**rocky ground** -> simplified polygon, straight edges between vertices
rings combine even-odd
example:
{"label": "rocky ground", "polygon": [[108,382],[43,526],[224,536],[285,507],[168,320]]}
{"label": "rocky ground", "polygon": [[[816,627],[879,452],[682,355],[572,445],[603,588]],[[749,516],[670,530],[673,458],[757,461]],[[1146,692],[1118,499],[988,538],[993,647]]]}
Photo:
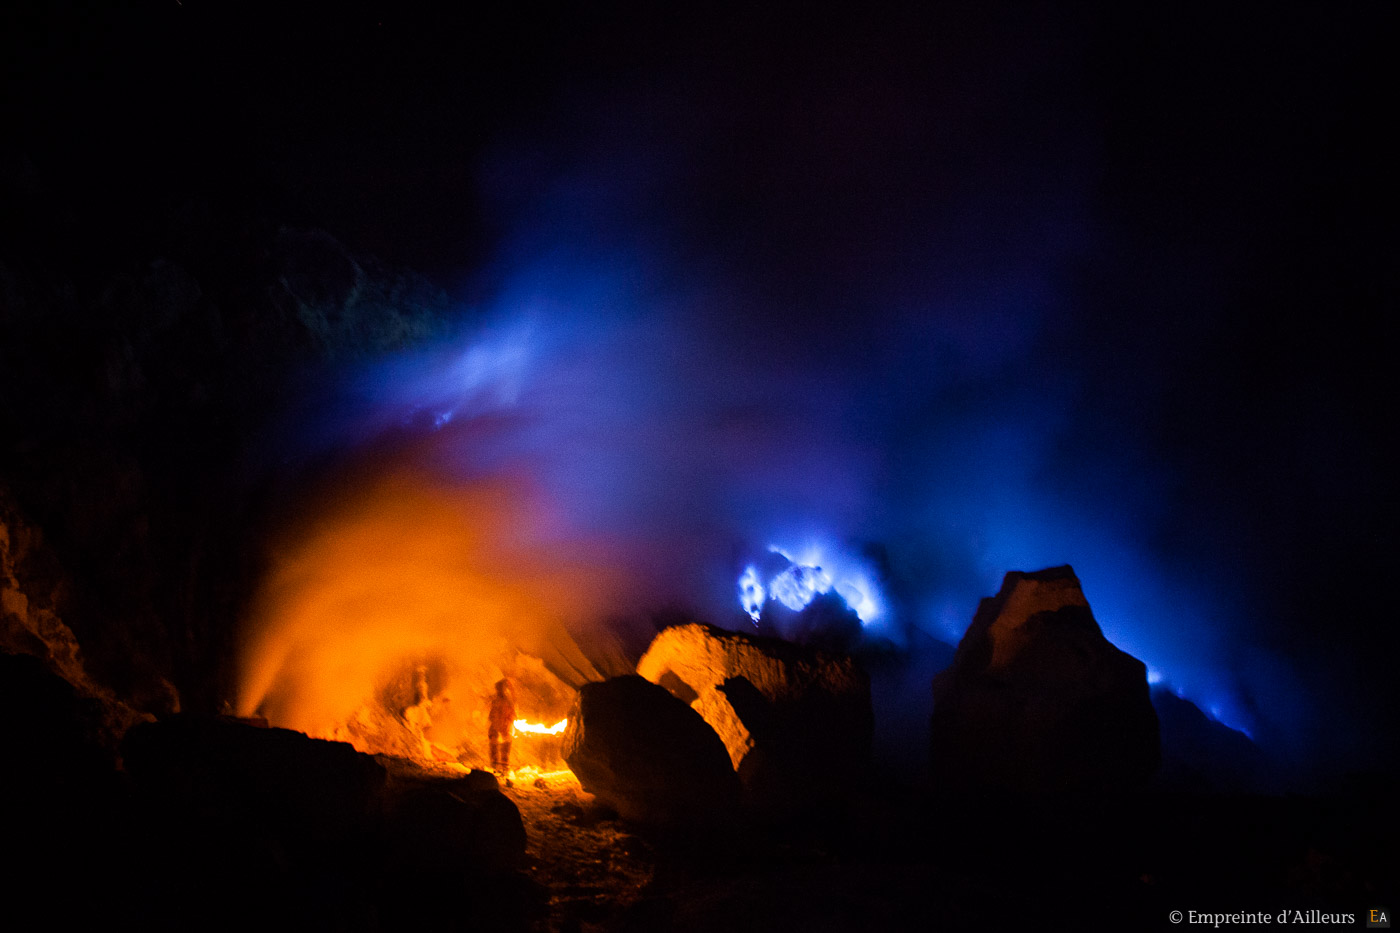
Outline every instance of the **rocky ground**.
{"label": "rocky ground", "polygon": [[527,831],[526,872],[541,888],[547,899],[547,908],[537,920],[535,928],[543,933],[581,929],[588,925],[605,925],[623,915],[636,903],[655,875],[656,855],[649,843],[631,832],[614,813],[597,805],[569,770],[547,772],[522,771],[504,792],[518,806]]}
{"label": "rocky ground", "polygon": [[535,883],[540,900],[530,927],[542,933],[727,930],[1023,929],[1026,917],[1056,917],[1069,929],[1171,929],[1170,911],[1209,905],[1261,904],[1358,913],[1393,887],[1396,866],[1369,825],[1393,821],[1393,796],[1377,787],[1327,799],[1146,794],[1109,803],[1089,802],[1048,812],[1038,808],[939,807],[926,793],[902,787],[896,778],[876,781],[845,808],[816,814],[806,821],[766,827],[737,820],[706,839],[658,835],[620,820],[586,793],[569,771],[523,776],[504,791],[520,809],[528,837],[525,872]]}

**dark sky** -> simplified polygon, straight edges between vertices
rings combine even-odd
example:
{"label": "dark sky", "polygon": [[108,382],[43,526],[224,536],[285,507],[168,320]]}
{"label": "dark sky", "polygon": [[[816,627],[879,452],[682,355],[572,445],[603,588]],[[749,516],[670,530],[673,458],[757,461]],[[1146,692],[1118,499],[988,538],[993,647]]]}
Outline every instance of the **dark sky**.
{"label": "dark sky", "polygon": [[[865,12],[746,4],[734,9],[517,4],[492,16],[368,2],[320,6],[171,3],[13,6],[4,14],[6,199],[45,206],[39,243],[11,222],[6,249],[53,250],[102,275],[158,250],[171,210],[192,197],[258,201],[287,222],[324,227],[352,248],[433,275],[471,315],[499,309],[520,290],[558,302],[566,357],[596,343],[613,378],[599,395],[645,425],[627,444],[692,461],[690,444],[645,419],[697,425],[694,444],[744,447],[752,476],[725,462],[682,497],[656,493],[682,514],[746,515],[719,525],[758,536],[809,520],[888,550],[908,622],[945,636],[1014,562],[1066,559],[1128,619],[1104,626],[1204,705],[1222,697],[1230,717],[1321,757],[1388,758],[1390,660],[1397,645],[1384,593],[1395,562],[1390,400],[1393,224],[1382,208],[1394,159],[1380,131],[1393,110],[1392,38],[1379,3],[1297,11],[1272,5],[1172,4],[1146,9],[935,3]],[[832,490],[819,507],[803,497],[803,476]],[[648,340],[608,342],[638,320]],[[685,384],[656,403],[660,373]],[[653,351],[679,368],[635,363]]]}

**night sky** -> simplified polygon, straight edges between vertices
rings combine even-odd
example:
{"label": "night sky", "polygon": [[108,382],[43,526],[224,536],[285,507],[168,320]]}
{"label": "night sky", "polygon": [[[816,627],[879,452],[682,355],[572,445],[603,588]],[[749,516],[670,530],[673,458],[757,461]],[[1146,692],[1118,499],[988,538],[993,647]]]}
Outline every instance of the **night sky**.
{"label": "night sky", "polygon": [[[1394,153],[1380,137],[1394,110],[1392,36],[1378,3],[1298,10],[1261,5],[1167,4],[1150,10],[967,3],[835,12],[769,5],[636,9],[613,4],[518,4],[490,15],[355,2],[319,8],[173,1],[147,4],[28,4],[4,12],[3,255],[11,278],[62,268],[82,286],[169,252],[181,205],[250,206],[276,223],[325,229],[353,251],[429,275],[451,297],[452,335],[412,353],[337,365],[279,416],[302,454],[365,449],[395,425],[434,468],[469,477],[505,468],[526,473],[567,524],[571,547],[612,547],[646,581],[635,609],[681,604],[703,614],[737,613],[732,580],[752,555],[817,540],[877,567],[890,608],[887,635],[906,645],[914,629],[953,642],[1007,570],[1073,563],[1107,635],[1189,699],[1284,754],[1329,771],[1393,762],[1391,680],[1395,655],[1391,380],[1394,228],[1385,203]],[[481,350],[469,392],[455,367],[471,346]]]}

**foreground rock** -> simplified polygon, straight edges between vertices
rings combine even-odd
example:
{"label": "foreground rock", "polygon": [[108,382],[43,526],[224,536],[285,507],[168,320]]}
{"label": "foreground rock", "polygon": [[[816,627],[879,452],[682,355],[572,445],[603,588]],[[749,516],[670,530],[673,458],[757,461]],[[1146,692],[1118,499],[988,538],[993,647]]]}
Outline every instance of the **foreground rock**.
{"label": "foreground rock", "polygon": [[1270,760],[1248,736],[1208,717],[1199,707],[1165,687],[1152,689],[1152,702],[1160,724],[1162,763],[1152,782],[1155,790],[1202,793],[1279,793],[1287,786],[1288,770],[1283,763]]}
{"label": "foreground rock", "polygon": [[140,913],[157,926],[185,916],[201,917],[210,910],[229,928],[251,923],[275,909],[279,920],[328,929],[397,929],[399,922],[467,924],[482,929],[523,929],[528,895],[516,870],[524,856],[525,836],[519,812],[487,773],[450,778],[427,774],[408,763],[361,754],[348,745],[226,718],[177,716],[131,729],[121,749],[136,799],[146,852],[146,887]]}
{"label": "foreground rock", "polygon": [[983,600],[957,651],[953,665],[934,679],[934,709],[931,725],[932,768],[936,784],[945,790],[996,789],[1035,795],[1064,792],[1121,790],[1144,783],[1160,762],[1158,722],[1149,697],[1145,664],[1113,646],[1102,634],[1072,568],[1065,566],[1032,573],[1008,572],[996,597]]}
{"label": "foreground rock", "polygon": [[110,904],[119,902],[133,883],[131,866],[111,857],[133,834],[127,798],[112,752],[105,744],[105,714],[100,701],[84,696],[37,657],[0,652],[0,748],[5,759],[0,799],[0,833],[10,857],[0,879],[0,887],[11,904],[23,899],[44,906],[45,920],[60,929],[92,929],[111,924]]}
{"label": "foreground rock", "polygon": [[563,744],[564,759],[586,789],[627,819],[660,827],[692,829],[730,820],[739,798],[739,784],[722,742],[701,716],[667,691],[634,674],[583,685],[569,716]]}
{"label": "foreground rock", "polygon": [[659,633],[638,665],[638,673],[690,703],[723,740],[744,789],[746,803],[761,814],[784,818],[809,806],[839,799],[869,764],[873,723],[869,679],[849,656],[825,653],[776,639],[761,638],[704,625],[694,624],[671,627]]}
{"label": "foreground rock", "polygon": [[459,778],[392,774],[386,801],[385,830],[386,852],[394,869],[419,877],[428,872],[490,872],[518,868],[523,860],[527,841],[520,811],[500,790],[495,776],[485,771],[473,771]]}

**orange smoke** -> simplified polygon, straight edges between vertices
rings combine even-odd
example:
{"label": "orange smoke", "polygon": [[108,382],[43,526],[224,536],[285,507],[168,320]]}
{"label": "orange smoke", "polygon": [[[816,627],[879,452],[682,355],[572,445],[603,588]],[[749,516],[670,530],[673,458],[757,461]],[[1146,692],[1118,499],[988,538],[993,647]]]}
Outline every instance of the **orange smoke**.
{"label": "orange smoke", "polygon": [[276,552],[243,642],[238,713],[264,715],[275,725],[353,742],[361,750],[474,763],[485,760],[486,712],[495,681],[505,676],[516,682],[519,715],[548,723],[563,717],[578,683],[607,676],[572,638],[582,625],[604,617],[616,597],[615,576],[585,548],[568,545],[546,505],[519,485],[496,480],[459,487],[437,482],[421,471],[396,468],[337,494],[319,517],[294,533]]}

